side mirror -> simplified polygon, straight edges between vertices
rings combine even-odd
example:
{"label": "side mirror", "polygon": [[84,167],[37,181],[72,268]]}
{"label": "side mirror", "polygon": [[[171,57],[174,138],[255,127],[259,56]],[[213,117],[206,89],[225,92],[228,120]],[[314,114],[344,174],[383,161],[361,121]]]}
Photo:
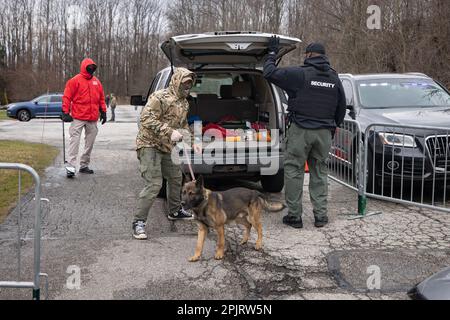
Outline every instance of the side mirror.
{"label": "side mirror", "polygon": [[347,110],[349,110],[349,116],[354,120],[356,120],[356,114],[355,109],[353,105],[347,105]]}
{"label": "side mirror", "polygon": [[145,101],[143,97],[139,95],[134,95],[130,97],[132,98],[131,99],[130,104],[134,106],[144,106],[146,102]]}
{"label": "side mirror", "polygon": [[34,104],[37,105],[39,104],[38,101],[35,101]]}

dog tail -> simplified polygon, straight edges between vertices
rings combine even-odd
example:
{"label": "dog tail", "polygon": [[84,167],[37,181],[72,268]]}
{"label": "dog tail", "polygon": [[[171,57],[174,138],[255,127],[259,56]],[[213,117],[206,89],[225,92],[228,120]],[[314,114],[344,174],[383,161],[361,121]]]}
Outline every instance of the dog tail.
{"label": "dog tail", "polygon": [[259,197],[262,201],[263,207],[264,209],[270,212],[278,212],[283,210],[286,206],[284,203],[278,201],[274,201],[267,199],[266,195],[265,195],[261,193],[260,192]]}

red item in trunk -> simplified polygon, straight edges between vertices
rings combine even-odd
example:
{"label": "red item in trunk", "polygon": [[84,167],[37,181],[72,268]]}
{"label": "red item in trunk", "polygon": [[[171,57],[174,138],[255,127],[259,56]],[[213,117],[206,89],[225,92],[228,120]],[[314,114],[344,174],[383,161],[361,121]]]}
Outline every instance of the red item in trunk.
{"label": "red item in trunk", "polygon": [[266,129],[266,125],[262,124],[258,122],[253,123],[251,125],[253,130],[259,131],[260,130],[264,130]]}
{"label": "red item in trunk", "polygon": [[214,135],[219,135],[219,133],[222,137],[222,138],[226,137],[227,130],[224,128],[216,124],[211,123],[203,127],[203,134],[205,134],[205,132],[210,131],[211,134],[213,130],[214,131]]}

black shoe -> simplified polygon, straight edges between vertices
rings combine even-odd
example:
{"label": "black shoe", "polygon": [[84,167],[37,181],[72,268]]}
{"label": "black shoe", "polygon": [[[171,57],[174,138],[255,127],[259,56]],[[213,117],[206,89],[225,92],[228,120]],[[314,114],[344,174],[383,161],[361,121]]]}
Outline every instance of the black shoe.
{"label": "black shoe", "polygon": [[88,174],[94,174],[94,171],[90,169],[88,168],[90,167],[83,167],[85,168],[80,168],[79,172],[81,173]]}
{"label": "black shoe", "polygon": [[325,227],[328,223],[328,219],[327,217],[325,218],[319,219],[315,218],[315,227],[317,228],[321,228]]}
{"label": "black shoe", "polygon": [[303,228],[303,224],[301,216],[300,218],[299,218],[288,215],[284,217],[283,218],[283,223],[294,228],[299,229]]}
{"label": "black shoe", "polygon": [[168,219],[173,221],[176,220],[192,220],[193,218],[193,216],[188,212],[183,209],[180,209],[178,212],[169,214],[168,217]]}

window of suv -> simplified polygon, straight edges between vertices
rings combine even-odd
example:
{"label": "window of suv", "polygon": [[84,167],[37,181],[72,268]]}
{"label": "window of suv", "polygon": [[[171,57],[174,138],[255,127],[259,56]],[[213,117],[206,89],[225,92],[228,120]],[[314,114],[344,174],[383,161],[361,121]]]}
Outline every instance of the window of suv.
{"label": "window of suv", "polygon": [[360,102],[363,108],[388,108],[411,107],[440,107],[450,105],[450,95],[437,84],[433,81],[423,79],[384,79],[380,80],[374,80],[358,81],[357,84]]}
{"label": "window of suv", "polygon": [[152,93],[156,91],[157,85],[161,77],[162,73],[163,72],[159,72],[153,80],[150,88],[150,92],[148,93]]}
{"label": "window of suv", "polygon": [[347,79],[341,79],[341,80],[344,90],[346,98],[346,102],[347,106],[352,106],[353,104],[353,87],[351,81]]}
{"label": "window of suv", "polygon": [[62,96],[51,96],[50,101],[50,103],[62,103]]}
{"label": "window of suv", "polygon": [[239,81],[239,78],[234,80],[232,74],[206,74],[202,75],[198,75],[198,77],[195,85],[191,91],[191,95],[195,97],[199,94],[209,94],[216,95],[220,98],[221,92],[221,87],[225,85],[232,85],[235,80]]}
{"label": "window of suv", "polygon": [[49,103],[50,101],[50,96],[43,96],[36,98],[34,101],[38,103],[38,104],[42,104]]}

